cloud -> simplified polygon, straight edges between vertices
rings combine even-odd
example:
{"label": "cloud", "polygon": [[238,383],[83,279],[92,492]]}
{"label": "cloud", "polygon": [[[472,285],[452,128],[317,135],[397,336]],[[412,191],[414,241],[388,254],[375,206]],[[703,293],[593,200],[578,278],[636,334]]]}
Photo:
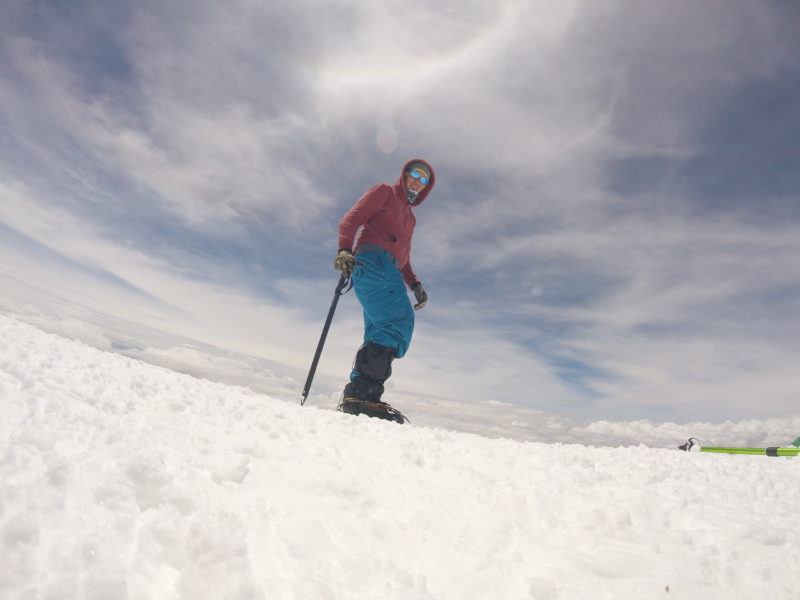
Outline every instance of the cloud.
{"label": "cloud", "polygon": [[[786,391],[797,383],[789,366],[798,356],[795,328],[798,236],[797,183],[800,118],[791,100],[800,88],[796,11],[787,5],[732,2],[507,2],[426,3],[349,1],[332,6],[241,0],[224,4],[204,1],[128,5],[12,3],[2,24],[1,130],[2,224],[19,239],[82,272],[87,290],[96,281],[98,305],[108,293],[133,317],[151,319],[119,292],[152,300],[151,311],[188,310],[180,333],[190,334],[190,323],[214,323],[195,334],[302,367],[304,347],[313,346],[336,279],[329,267],[340,215],[370,186],[380,180],[394,181],[405,158],[424,155],[437,168],[437,189],[417,214],[413,261],[432,298],[419,320],[416,348],[392,378],[398,388],[518,402],[581,414],[671,414],[681,416],[762,410],[783,414],[791,409]],[[344,302],[321,371],[324,378],[347,372],[361,334],[357,306]],[[251,322],[270,323],[260,351]],[[747,404],[758,388],[769,395],[757,409]],[[56,288],[70,283],[41,265]]]}

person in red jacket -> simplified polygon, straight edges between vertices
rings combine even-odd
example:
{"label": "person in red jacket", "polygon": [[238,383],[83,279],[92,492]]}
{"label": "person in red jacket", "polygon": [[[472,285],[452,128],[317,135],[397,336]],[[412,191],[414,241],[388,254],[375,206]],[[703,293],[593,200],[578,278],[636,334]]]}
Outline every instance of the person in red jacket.
{"label": "person in red jacket", "polygon": [[[353,287],[363,310],[365,327],[364,342],[357,352],[349,383],[345,386],[339,410],[351,414],[365,414],[404,423],[405,417],[381,400],[385,382],[391,374],[391,361],[405,355],[409,347],[414,327],[414,310],[420,310],[427,302],[427,293],[413,270],[410,260],[411,242],[416,221],[413,210],[427,198],[435,185],[435,173],[427,160],[413,159],[405,163],[396,184],[381,183],[370,188],[343,217],[339,224],[338,253],[334,262],[335,268],[352,277]],[[413,292],[416,300],[413,310],[406,291],[406,286]]]}

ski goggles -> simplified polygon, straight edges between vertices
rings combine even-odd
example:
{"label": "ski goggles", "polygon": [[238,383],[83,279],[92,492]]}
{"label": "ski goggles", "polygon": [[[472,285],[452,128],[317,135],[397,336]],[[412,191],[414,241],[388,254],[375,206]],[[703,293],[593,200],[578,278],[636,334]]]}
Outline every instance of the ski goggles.
{"label": "ski goggles", "polygon": [[417,169],[411,169],[408,173],[412,178],[417,179],[424,185],[427,185],[430,179],[421,171]]}

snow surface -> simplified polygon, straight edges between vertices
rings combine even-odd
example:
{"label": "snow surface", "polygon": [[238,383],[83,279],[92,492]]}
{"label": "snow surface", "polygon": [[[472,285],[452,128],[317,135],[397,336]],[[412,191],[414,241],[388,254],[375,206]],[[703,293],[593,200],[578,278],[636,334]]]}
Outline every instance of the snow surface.
{"label": "snow surface", "polygon": [[[591,437],[592,446],[499,439],[419,424],[415,411],[408,411],[414,423],[403,426],[290,403],[241,387],[195,378],[53,335],[13,318],[0,315],[0,599],[252,599],[256,598],[551,599],[783,599],[795,597],[800,583],[800,523],[797,507],[800,459],[684,453],[673,449],[696,429],[660,449],[643,445],[603,448],[602,440],[639,439],[650,444],[678,425],[599,423],[571,429],[542,422],[523,424],[530,436],[539,426],[542,439]],[[736,439],[716,439],[715,443],[739,443],[797,427],[798,419],[703,426],[706,434],[734,432]],[[787,439],[762,440],[762,444],[784,445],[800,432]]]}

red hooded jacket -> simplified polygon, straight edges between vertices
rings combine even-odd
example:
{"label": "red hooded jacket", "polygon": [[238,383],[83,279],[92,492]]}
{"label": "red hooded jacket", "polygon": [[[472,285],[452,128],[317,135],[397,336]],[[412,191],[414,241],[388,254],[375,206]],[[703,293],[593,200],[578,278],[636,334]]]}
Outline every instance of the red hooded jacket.
{"label": "red hooded jacket", "polygon": [[[434,187],[435,181],[434,171],[427,161],[420,159],[411,159],[404,165],[399,178],[395,184],[381,183],[370,188],[343,217],[339,224],[338,247],[356,250],[360,244],[375,244],[385,249],[393,255],[406,283],[410,287],[419,281],[410,265],[411,241],[416,221],[412,209],[422,203]],[[431,175],[429,183],[420,193],[416,202],[412,205],[406,196],[405,176],[408,166],[416,161],[427,165]],[[357,231],[363,224],[363,228],[354,246],[354,241]]]}

